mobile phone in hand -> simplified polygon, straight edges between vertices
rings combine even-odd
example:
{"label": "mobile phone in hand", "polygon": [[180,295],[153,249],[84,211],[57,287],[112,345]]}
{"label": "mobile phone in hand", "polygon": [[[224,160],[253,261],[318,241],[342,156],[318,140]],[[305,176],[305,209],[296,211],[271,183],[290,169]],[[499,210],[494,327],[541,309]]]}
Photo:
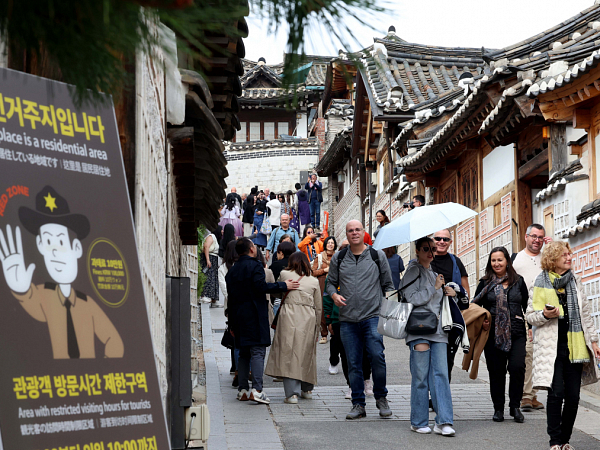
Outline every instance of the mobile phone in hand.
{"label": "mobile phone in hand", "polygon": [[555,306],[554,305],[546,304],[545,307],[545,309],[550,311],[555,309]]}
{"label": "mobile phone in hand", "polygon": [[202,270],[205,275],[208,271],[209,269],[209,268],[208,266],[207,266],[202,269]]}

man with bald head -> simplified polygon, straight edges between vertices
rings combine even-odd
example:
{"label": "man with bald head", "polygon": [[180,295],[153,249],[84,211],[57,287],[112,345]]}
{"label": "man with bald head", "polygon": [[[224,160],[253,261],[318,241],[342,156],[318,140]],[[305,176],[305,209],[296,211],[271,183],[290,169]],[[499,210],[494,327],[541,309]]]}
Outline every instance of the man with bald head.
{"label": "man with bald head", "polygon": [[339,308],[340,336],[347,356],[350,386],[352,391],[352,409],[345,418],[356,419],[366,416],[365,407],[366,406],[362,368],[363,348],[366,348],[371,364],[374,385],[373,390],[380,416],[389,418],[392,414],[387,399],[385,354],[382,335],[377,331],[378,317],[381,304],[386,292],[395,291],[387,258],[383,251],[374,249],[364,243],[365,230],[360,221],[352,220],[346,224],[346,235],[349,245],[334,255],[330,263],[327,287],[327,293]]}
{"label": "man with bald head", "polygon": [[268,262],[270,254],[275,252],[278,247],[281,238],[286,234],[290,236],[294,245],[296,246],[296,250],[298,250],[298,245],[301,241],[297,231],[289,226],[290,222],[290,216],[287,214],[282,214],[280,217],[280,226],[278,227],[272,232],[266,247],[266,258]]}

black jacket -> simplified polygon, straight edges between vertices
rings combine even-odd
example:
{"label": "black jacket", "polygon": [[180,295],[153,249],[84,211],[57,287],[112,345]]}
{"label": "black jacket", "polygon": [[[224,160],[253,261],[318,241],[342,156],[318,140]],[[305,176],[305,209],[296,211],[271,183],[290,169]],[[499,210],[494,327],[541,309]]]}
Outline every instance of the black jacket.
{"label": "black jacket", "polygon": [[[510,286],[507,292],[507,298],[510,312],[511,328],[512,335],[521,335],[525,333],[525,310],[526,312],[529,296],[529,291],[522,277],[518,276],[517,282]],[[478,303],[490,312],[493,320],[496,314],[496,299],[493,290],[488,292],[486,296]],[[480,293],[489,281],[487,280],[480,280],[475,293],[475,297]],[[493,334],[493,327],[491,331]]]}
{"label": "black jacket", "polygon": [[254,201],[255,195],[253,194],[249,194],[244,202],[243,209],[244,209],[244,213],[242,218],[244,223],[253,224],[254,216]]}
{"label": "black jacket", "polygon": [[[275,280],[277,281],[282,270],[284,270],[288,265],[288,257],[284,257],[283,259],[279,260],[274,260],[271,265],[270,268],[272,270]],[[276,254],[275,253],[274,258],[276,258]]]}
{"label": "black jacket", "polygon": [[228,312],[229,326],[235,335],[235,347],[254,346],[267,346],[271,344],[268,312],[269,304],[266,298],[267,293],[285,292],[287,288],[285,282],[267,283],[265,279],[265,272],[261,262],[247,255],[242,255],[228,272],[225,278],[227,283],[228,301]]}

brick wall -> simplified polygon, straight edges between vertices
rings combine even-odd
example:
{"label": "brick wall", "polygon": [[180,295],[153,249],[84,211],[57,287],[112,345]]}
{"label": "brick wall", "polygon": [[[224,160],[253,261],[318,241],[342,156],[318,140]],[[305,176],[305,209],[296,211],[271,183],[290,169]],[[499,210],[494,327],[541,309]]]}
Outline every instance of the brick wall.
{"label": "brick wall", "polygon": [[359,194],[359,176],[354,181],[350,186],[344,197],[339,202],[334,210],[335,223],[334,230],[334,235],[339,245],[346,237],[345,226],[351,220],[361,220],[361,206]]}
{"label": "brick wall", "polygon": [[316,134],[319,150],[319,160],[325,152],[326,148],[325,143],[325,138],[326,118],[317,118],[315,128]]}

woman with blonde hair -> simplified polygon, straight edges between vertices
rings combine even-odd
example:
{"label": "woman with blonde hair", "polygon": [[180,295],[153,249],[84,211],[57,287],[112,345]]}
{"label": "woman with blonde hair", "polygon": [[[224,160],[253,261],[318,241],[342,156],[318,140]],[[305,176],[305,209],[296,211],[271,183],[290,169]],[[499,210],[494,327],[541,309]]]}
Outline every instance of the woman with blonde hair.
{"label": "woman with blonde hair", "polygon": [[550,437],[550,450],[574,450],[569,443],[577,413],[581,386],[595,383],[600,377],[597,361],[600,357],[600,349],[591,314],[590,305],[583,290],[580,278],[575,276],[571,268],[572,262],[572,251],[568,243],[560,241],[554,241],[547,244],[544,248],[541,261],[542,271],[534,283],[533,295],[528,304],[527,313],[527,321],[534,326],[533,347],[533,388],[548,390],[547,411],[547,431]]}
{"label": "woman with blonde hair", "polygon": [[278,378],[283,378],[285,397],[285,403],[296,404],[299,396],[305,399],[312,399],[312,390],[317,381],[316,360],[316,344],[319,337],[319,331],[321,319],[322,303],[321,293],[318,280],[313,276],[307,256],[300,252],[295,252],[289,257],[287,269],[282,271],[279,280],[287,280],[292,279],[299,282],[300,286],[297,290],[289,291],[281,303],[278,316],[275,334],[265,371],[267,375]]}

